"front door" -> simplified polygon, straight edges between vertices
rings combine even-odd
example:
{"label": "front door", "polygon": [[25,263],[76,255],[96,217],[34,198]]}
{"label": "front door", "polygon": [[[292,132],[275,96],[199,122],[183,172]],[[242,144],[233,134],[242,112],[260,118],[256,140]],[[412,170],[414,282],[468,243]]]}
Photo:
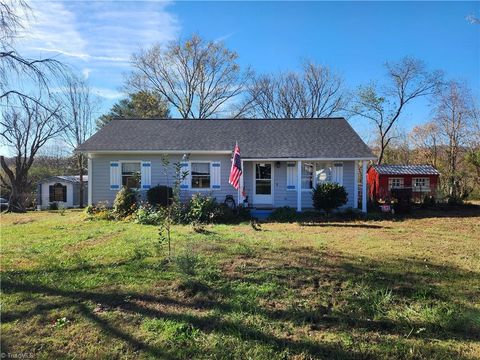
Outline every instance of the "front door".
{"label": "front door", "polygon": [[253,200],[254,204],[258,204],[273,205],[273,163],[264,162],[262,163],[253,163],[254,169],[254,198]]}

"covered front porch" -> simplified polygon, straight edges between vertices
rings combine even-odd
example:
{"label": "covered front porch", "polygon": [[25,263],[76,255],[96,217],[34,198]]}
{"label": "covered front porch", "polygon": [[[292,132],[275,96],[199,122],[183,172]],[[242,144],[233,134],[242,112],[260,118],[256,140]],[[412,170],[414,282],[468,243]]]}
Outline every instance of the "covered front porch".
{"label": "covered front porch", "polygon": [[[330,159],[316,158],[294,159],[277,159],[273,158],[265,159],[258,158],[256,159],[242,159],[242,167],[243,171],[240,181],[240,188],[238,192],[238,204],[244,204],[258,211],[266,211],[285,206],[293,207],[299,212],[313,208],[311,196],[312,189],[322,182],[335,182],[345,187],[348,194],[348,201],[345,207],[359,208],[359,179],[361,175],[361,203],[360,208],[363,212],[367,212],[367,202],[366,175],[368,159]],[[358,171],[360,165],[361,169]]]}

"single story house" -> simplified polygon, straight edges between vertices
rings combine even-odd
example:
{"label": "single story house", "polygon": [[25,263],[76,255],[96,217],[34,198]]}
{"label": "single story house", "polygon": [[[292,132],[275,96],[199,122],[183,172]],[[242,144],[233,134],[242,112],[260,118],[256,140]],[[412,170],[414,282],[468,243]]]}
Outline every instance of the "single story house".
{"label": "single story house", "polygon": [[[51,203],[58,203],[59,207],[71,208],[80,206],[80,176],[52,176],[40,181],[37,186],[37,209],[48,209]],[[84,204],[86,205],[88,201],[88,193],[87,189],[88,179],[88,175],[83,175],[84,189],[84,194],[83,192]]]}
{"label": "single story house", "polygon": [[391,197],[391,189],[400,188],[412,189],[412,197],[422,199],[427,195],[435,196],[439,182],[439,171],[430,165],[381,165],[373,165],[368,170],[367,178],[369,197],[372,200],[389,200]]}
{"label": "single story house", "polygon": [[[248,204],[255,209],[270,209],[286,206],[294,207],[299,211],[312,207],[311,189],[321,182],[336,182],[342,184],[348,192],[348,207],[358,207],[358,161],[363,163],[362,209],[366,212],[366,179],[367,161],[375,159],[372,152],[344,118],[322,118],[318,119],[213,119],[203,120],[157,119],[148,120],[138,119],[120,119],[111,121],[85,142],[76,150],[87,154],[90,180],[88,184],[88,204],[94,204],[104,200],[112,204],[118,190],[123,186],[133,186],[145,191],[158,184],[171,185],[172,166],[165,172],[161,157],[167,155],[171,163],[179,162],[188,174],[181,186],[181,199],[186,199],[195,193],[210,194],[220,202],[224,201],[227,195],[232,195],[238,204],[248,199]],[[240,180],[240,192],[228,184],[232,154],[236,141],[240,147],[243,174]]]}

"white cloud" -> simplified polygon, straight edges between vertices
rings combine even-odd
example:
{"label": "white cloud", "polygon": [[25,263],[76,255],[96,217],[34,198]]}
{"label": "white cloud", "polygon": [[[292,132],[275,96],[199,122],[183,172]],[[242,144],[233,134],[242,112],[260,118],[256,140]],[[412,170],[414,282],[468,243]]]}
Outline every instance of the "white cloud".
{"label": "white cloud", "polygon": [[104,100],[100,104],[101,109],[108,109],[111,103],[126,96],[118,90],[124,84],[124,74],[130,70],[129,60],[132,53],[157,42],[165,43],[176,38],[180,30],[178,19],[169,9],[170,2],[148,1],[65,1],[32,0],[31,5],[33,14],[25,24],[25,30],[20,34],[16,46],[21,53],[32,58],[53,57],[65,63],[87,79],[94,93]]}
{"label": "white cloud", "polygon": [[223,42],[231,37],[236,33],[232,32],[227,34],[226,34],[215,39],[214,38],[214,42],[218,43],[219,42]]}
{"label": "white cloud", "polygon": [[91,63],[104,63],[117,62],[127,64],[132,53],[141,47],[148,46],[155,42],[163,43],[172,40],[177,36],[179,29],[177,18],[167,10],[169,2],[104,2],[76,1],[70,2],[48,1],[31,2],[33,14],[21,35],[21,47],[30,52],[60,54],[73,61],[81,61]]}
{"label": "white cloud", "polygon": [[113,90],[108,88],[92,87],[91,89],[94,94],[100,97],[111,100],[115,100],[120,99],[126,96],[126,94],[120,91]]}
{"label": "white cloud", "polygon": [[20,34],[21,40],[20,45],[28,50],[35,51],[40,51],[55,52],[73,57],[85,58],[89,55],[86,52],[87,42],[75,26],[77,19],[75,14],[67,9],[61,2],[32,2],[31,7],[33,15],[26,21],[24,31]]}

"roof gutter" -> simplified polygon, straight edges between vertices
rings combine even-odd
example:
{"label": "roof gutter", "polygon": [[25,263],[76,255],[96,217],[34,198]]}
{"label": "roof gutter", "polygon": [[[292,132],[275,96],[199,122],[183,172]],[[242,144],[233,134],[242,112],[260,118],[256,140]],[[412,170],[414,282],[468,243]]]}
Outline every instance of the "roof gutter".
{"label": "roof gutter", "polygon": [[[110,155],[108,154],[117,155],[140,154],[160,155],[165,154],[175,154],[180,155],[187,154],[210,155],[231,155],[233,151],[229,150],[156,150],[96,150],[92,151],[84,150],[80,150],[77,152],[87,153],[90,155]],[[361,161],[376,160],[376,157],[372,156],[368,156],[364,157],[345,157],[341,158],[337,157],[262,157],[241,157],[246,161],[300,161],[298,160],[307,161]]]}
{"label": "roof gutter", "polygon": [[179,155],[188,154],[232,154],[233,149],[231,150],[210,151],[206,150],[75,150],[75,152],[85,153],[94,155],[97,154],[157,154],[181,154]]}

